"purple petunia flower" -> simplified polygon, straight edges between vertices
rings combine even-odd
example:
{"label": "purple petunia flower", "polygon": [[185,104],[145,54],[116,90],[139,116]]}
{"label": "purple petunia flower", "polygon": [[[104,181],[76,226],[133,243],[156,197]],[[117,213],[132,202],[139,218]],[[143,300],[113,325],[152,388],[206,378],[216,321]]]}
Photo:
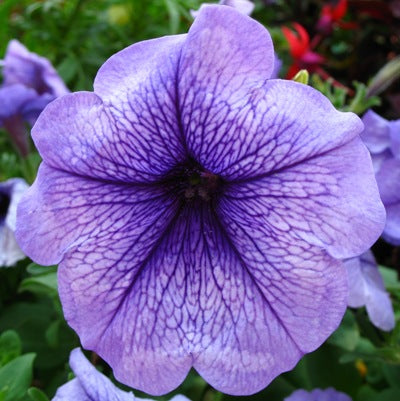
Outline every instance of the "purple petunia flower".
{"label": "purple petunia flower", "polygon": [[294,367],[303,354],[314,350],[338,327],[347,305],[347,276],[339,258],[350,258],[367,250],[383,230],[385,216],[374,178],[369,154],[358,135],[363,125],[355,114],[338,112],[322,94],[307,86],[291,81],[269,80],[275,62],[271,37],[262,25],[227,6],[203,6],[187,35],[171,36],[135,44],[111,57],[99,70],[94,85],[94,93],[80,92],[56,100],[40,115],[32,134],[43,160],[37,179],[19,206],[17,237],[22,247],[38,264],[59,264],[59,289],[66,319],[79,335],[85,348],[96,350],[112,367],[117,380],[152,394],[162,394],[180,385],[192,365],[213,387],[231,394],[251,394],[266,386],[277,375]]}
{"label": "purple petunia flower", "polygon": [[[246,0],[219,0],[219,4],[235,8],[237,10],[241,13],[250,16],[254,9],[254,4],[252,1]],[[200,10],[196,11],[194,10],[190,10],[191,14],[194,19],[198,16]],[[208,3],[204,3],[205,6]]]}
{"label": "purple petunia flower", "polygon": [[11,266],[21,259],[25,258],[24,254],[21,250],[16,241],[14,235],[16,223],[17,204],[25,191],[27,190],[28,186],[23,179],[15,178],[0,183],[0,267],[5,266]]}
{"label": "purple petunia flower", "polygon": [[310,392],[306,391],[302,389],[297,390],[290,395],[290,396],[285,398],[284,401],[352,401],[350,397],[346,394],[338,391],[333,388],[328,388],[324,390],[319,389],[315,389]]}
{"label": "purple petunia flower", "polygon": [[365,306],[369,317],[372,323],[380,329],[388,331],[393,329],[395,324],[394,313],[389,295],[385,289],[383,280],[373,255],[371,251],[368,251],[359,257],[348,259],[344,263],[348,273],[349,283],[349,293],[348,306],[356,308]]}
{"label": "purple petunia flower", "polygon": [[11,40],[8,45],[3,63],[3,83],[0,89],[0,127],[5,127],[10,133],[17,147],[24,156],[28,153],[28,146],[24,124],[24,120],[33,124],[46,105],[57,97],[67,94],[68,90],[63,82],[53,67],[47,59],[30,52],[20,43],[16,40]]}
{"label": "purple petunia flower", "polygon": [[365,128],[361,135],[361,137],[371,153],[373,163],[380,194],[387,213],[387,219],[385,228],[383,234],[383,238],[393,245],[400,245],[400,120],[389,121],[383,118],[370,109],[363,117]]}
{"label": "purple petunia flower", "polygon": [[[136,401],[152,401],[147,399],[137,398],[130,392],[123,391],[118,388],[105,376],[96,369],[86,358],[80,349],[78,348],[72,351],[70,355],[70,366],[77,377],[60,387],[57,392],[52,401]],[[182,395],[176,395],[169,401],[189,401],[188,398]]]}

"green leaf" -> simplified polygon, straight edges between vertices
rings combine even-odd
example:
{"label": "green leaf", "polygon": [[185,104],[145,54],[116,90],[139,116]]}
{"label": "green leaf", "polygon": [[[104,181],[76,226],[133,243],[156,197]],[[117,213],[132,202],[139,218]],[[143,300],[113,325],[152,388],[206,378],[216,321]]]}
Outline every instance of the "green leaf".
{"label": "green leaf", "polygon": [[21,341],[17,333],[13,330],[8,330],[1,334],[0,339],[0,367],[5,365],[12,360],[18,357],[21,353]]}
{"label": "green leaf", "polygon": [[339,327],[331,336],[328,340],[329,343],[337,346],[349,351],[353,351],[355,349],[360,337],[359,330],[355,319],[353,313],[349,310],[347,310]]}
{"label": "green leaf", "polygon": [[50,347],[56,348],[58,346],[59,342],[60,321],[58,320],[51,323],[51,324],[46,331],[45,336],[48,343]]}
{"label": "green leaf", "polygon": [[400,379],[399,381],[400,375],[400,365],[392,365],[387,364],[383,365],[383,373],[388,383],[393,387],[395,387],[400,388]]}
{"label": "green leaf", "polygon": [[51,272],[56,272],[57,270],[57,266],[42,266],[35,263],[30,263],[27,267],[27,269],[26,269],[28,273],[34,276],[45,274],[47,274]]}
{"label": "green leaf", "polygon": [[32,353],[29,353],[14,359],[0,369],[0,391],[6,391],[4,401],[19,401],[26,393],[32,380],[32,374],[33,364],[36,354]]}
{"label": "green leaf", "polygon": [[71,350],[80,344],[75,333],[68,326],[63,320],[60,325],[58,348],[50,347],[46,338],[46,332],[54,320],[59,320],[59,317],[54,308],[54,304],[51,299],[46,297],[38,302],[22,302],[13,304],[3,310],[0,315],[0,330],[13,329],[19,333],[23,348],[23,352],[34,352],[38,355],[34,365],[39,369],[52,369],[63,366],[67,362]]}
{"label": "green leaf", "polygon": [[19,287],[19,292],[28,291],[33,293],[37,295],[46,295],[52,297],[58,297],[57,286],[57,272],[51,272],[47,274],[39,275],[27,278],[22,281]]}
{"label": "green leaf", "polygon": [[64,81],[67,83],[71,82],[72,80],[76,75],[78,71],[79,63],[75,56],[74,55],[70,55],[65,58],[57,68],[58,72]]}
{"label": "green leaf", "polygon": [[376,396],[377,396],[377,392],[374,390],[368,385],[364,385],[360,387],[360,388],[355,399],[355,401],[374,401]]}
{"label": "green leaf", "polygon": [[373,400],[374,401],[389,401],[400,400],[400,389],[387,389],[377,395]]}
{"label": "green leaf", "polygon": [[376,96],[367,96],[367,89],[366,85],[360,82],[354,81],[353,80],[353,84],[355,88],[355,95],[351,102],[349,106],[342,111],[348,111],[353,112],[359,115],[363,114],[367,110],[374,106],[377,106],[381,104],[380,98]]}
{"label": "green leaf", "polygon": [[383,278],[386,289],[390,292],[400,291],[400,282],[397,275],[397,271],[394,269],[381,265],[379,265],[379,270]]}
{"label": "green leaf", "polygon": [[32,401],[49,401],[49,400],[46,394],[42,391],[37,388],[33,387],[32,387],[28,389],[28,395]]}
{"label": "green leaf", "polygon": [[179,9],[177,3],[173,0],[164,0],[169,14],[170,28],[170,32],[171,34],[175,34],[178,32],[179,28],[180,18],[180,14]]}

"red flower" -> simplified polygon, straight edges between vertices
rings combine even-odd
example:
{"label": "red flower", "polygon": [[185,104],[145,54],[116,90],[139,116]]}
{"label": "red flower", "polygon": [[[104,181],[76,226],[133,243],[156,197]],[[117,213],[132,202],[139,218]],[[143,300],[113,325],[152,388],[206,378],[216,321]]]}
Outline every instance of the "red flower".
{"label": "red flower", "polygon": [[357,23],[341,21],[345,15],[347,11],[348,7],[348,0],[339,0],[335,6],[328,4],[323,6],[319,20],[317,24],[317,30],[326,35],[331,33],[335,24],[345,29],[352,29],[357,27]]}
{"label": "red flower", "polygon": [[299,70],[306,69],[311,73],[315,71],[324,60],[324,58],[311,50],[309,36],[304,27],[297,23],[293,23],[293,25],[295,32],[287,27],[282,27],[282,31],[289,44],[290,53],[293,59],[293,63],[290,67],[287,75],[287,79],[293,78]]}

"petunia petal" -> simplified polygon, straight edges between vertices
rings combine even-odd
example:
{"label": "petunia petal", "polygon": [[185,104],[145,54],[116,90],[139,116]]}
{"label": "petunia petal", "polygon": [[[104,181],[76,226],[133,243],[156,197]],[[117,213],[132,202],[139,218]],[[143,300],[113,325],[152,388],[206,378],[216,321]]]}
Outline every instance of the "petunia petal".
{"label": "petunia petal", "polygon": [[[150,174],[156,174],[160,172],[154,171],[156,165],[163,173],[186,156],[180,123],[177,87],[177,76],[181,47],[187,35],[177,35],[141,42],[133,45],[116,54],[106,61],[97,74],[94,84],[95,93],[103,100],[105,107],[109,110],[115,121],[116,135],[128,154],[132,154],[132,159],[129,163],[137,170],[151,170]],[[123,155],[124,160],[128,157]]]}
{"label": "petunia petal", "polygon": [[357,307],[366,306],[369,318],[374,325],[380,329],[388,331],[393,329],[395,322],[393,309],[389,295],[386,291],[382,277],[378,269],[378,266],[371,251],[370,250],[358,257],[349,259],[343,262],[347,270],[349,279],[349,296],[348,305],[351,307]]}
{"label": "petunia petal", "polygon": [[328,388],[323,390],[319,389],[315,389],[310,392],[302,389],[297,390],[293,392],[290,396],[285,398],[284,401],[352,401],[352,399],[346,394],[338,391],[333,388]]}
{"label": "petunia petal", "polygon": [[145,238],[151,243],[155,240],[150,238],[157,233],[167,222],[176,201],[171,197],[166,197],[164,192],[156,188],[106,183],[68,174],[50,167],[46,163],[42,163],[36,181],[23,197],[18,207],[18,221],[24,221],[24,225],[17,225],[16,237],[22,249],[33,259],[38,263],[45,265],[59,263],[68,248],[84,242],[93,237],[102,239],[105,234],[114,235],[114,240],[124,242],[131,241],[139,246]]}
{"label": "petunia petal", "polygon": [[243,14],[248,15],[250,15],[254,9],[254,4],[252,1],[246,0],[220,0],[219,4],[229,6],[234,8]]}
{"label": "petunia petal", "polygon": [[[193,154],[205,168],[230,180],[239,180],[272,173],[324,154],[349,142],[359,134],[363,127],[359,118],[354,113],[342,113],[333,108],[332,104],[319,92],[305,85],[290,81],[270,80],[261,86],[244,89],[235,94],[221,94],[217,92],[198,99],[198,103],[189,116],[190,122],[188,133],[188,146]],[[226,96],[224,100],[221,96]]]}
{"label": "petunia petal", "polygon": [[73,379],[59,388],[56,393],[52,401],[70,401],[74,400],[79,401],[93,401],[93,399],[90,399],[85,392],[77,379]]}
{"label": "petunia petal", "polygon": [[207,5],[202,7],[189,32],[183,47],[179,65],[179,99],[182,127],[189,151],[202,165],[207,157],[208,165],[213,157],[218,157],[214,164],[218,165],[222,159],[221,148],[225,150],[224,155],[234,150],[237,157],[239,143],[230,144],[237,130],[234,120],[239,114],[239,110],[246,107],[246,99],[242,97],[253,87],[263,85],[272,75],[274,68],[274,55],[272,41],[270,35],[258,22],[242,15],[231,7]]}
{"label": "petunia petal", "polygon": [[376,175],[379,190],[382,201],[386,209],[387,216],[385,228],[382,236],[389,242],[394,245],[400,245],[400,160],[393,158],[383,161],[380,169]]}
{"label": "petunia petal", "polygon": [[14,85],[5,86],[0,88],[0,126],[3,125],[6,120],[16,115],[22,115],[24,107],[31,102],[37,99],[38,97],[37,93],[32,89],[19,84],[12,84]]}
{"label": "petunia petal", "polygon": [[134,395],[119,389],[106,377],[97,370],[86,358],[80,349],[75,349],[71,352],[70,359],[70,366],[77,377],[59,388],[55,396],[52,401],[135,401]]}
{"label": "petunia petal", "polygon": [[373,111],[369,109],[362,118],[364,125],[364,129],[361,134],[361,138],[368,148],[372,154],[379,153],[391,147],[391,139],[388,121],[383,118]]}
{"label": "petunia petal", "polygon": [[378,193],[369,159],[369,154],[358,137],[350,142],[336,149],[298,164],[252,180],[246,180],[228,185],[225,196],[235,205],[236,213],[251,214],[260,226],[275,227],[281,232],[292,236],[294,241],[301,238],[314,245],[326,249],[329,254],[337,258],[344,258],[358,255],[374,243],[382,231],[385,220],[385,212]]}
{"label": "petunia petal", "polygon": [[15,239],[16,218],[17,210],[17,206],[22,196],[28,187],[27,183],[21,178],[14,178],[0,183],[0,196],[6,194],[9,198],[10,201],[5,215],[0,215],[0,266],[11,266],[21,259],[25,258],[25,254],[21,250]]}
{"label": "petunia petal", "polygon": [[[253,11],[255,6],[253,2],[248,0],[220,0],[219,3],[220,5],[224,5],[232,7],[239,11],[241,13],[249,16]],[[191,10],[190,12],[193,18],[195,18],[199,15],[200,11],[201,10]],[[207,3],[203,4],[207,6]]]}
{"label": "petunia petal", "polygon": [[390,132],[391,142],[391,149],[392,153],[395,158],[400,159],[400,119],[392,121],[388,122]]}
{"label": "petunia petal", "polygon": [[[94,237],[77,246],[70,248],[59,269],[59,288],[66,318],[71,326],[78,332],[84,346],[95,350],[113,367],[116,378],[122,382],[155,395],[170,391],[182,381],[192,364],[209,383],[221,391],[233,394],[250,394],[261,389],[280,373],[293,367],[302,354],[319,346],[339,323],[346,305],[346,279],[339,262],[303,241],[293,247],[299,252],[294,257],[277,247],[274,238],[269,237],[255,245],[248,236],[234,242],[217,222],[215,214],[209,206],[199,204],[197,208],[185,206],[153,247],[131,241],[116,241],[112,238],[98,239]],[[283,241],[287,249],[292,240],[287,236]],[[147,258],[138,260],[139,246],[141,255],[147,254]]]}
{"label": "petunia petal", "polygon": [[[124,131],[116,122],[101,100],[96,94],[88,92],[79,92],[57,99],[49,105],[40,116],[32,131],[32,136],[39,151],[45,162],[54,168],[80,175],[93,178],[117,182],[147,182],[166,172],[176,161],[174,157],[168,157],[168,143],[163,137],[155,138],[146,137],[144,132],[132,132]],[[146,123],[143,115],[142,124]]]}
{"label": "petunia petal", "polygon": [[3,76],[4,76],[4,85],[21,84],[27,87],[33,88],[38,95],[46,92],[58,97],[68,93],[68,90],[52,65],[47,59],[36,54],[28,51],[21,43],[16,40],[11,40],[8,45],[4,62]]}
{"label": "petunia petal", "polygon": [[364,279],[362,271],[361,262],[359,257],[354,257],[344,261],[344,265],[347,270],[349,291],[348,304],[350,307],[357,308],[364,306],[366,303],[366,295]]}

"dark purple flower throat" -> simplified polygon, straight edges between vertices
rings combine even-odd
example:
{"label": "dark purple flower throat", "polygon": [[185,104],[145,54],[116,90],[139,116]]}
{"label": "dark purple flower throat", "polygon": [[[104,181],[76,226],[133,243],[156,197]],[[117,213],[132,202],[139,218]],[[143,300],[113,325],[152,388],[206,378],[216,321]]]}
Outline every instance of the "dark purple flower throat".
{"label": "dark purple flower throat", "polygon": [[205,169],[196,161],[192,158],[190,158],[185,162],[177,165],[161,180],[162,184],[166,186],[167,191],[177,196],[184,202],[202,201],[207,202],[214,202],[219,198],[222,193],[223,187],[223,181],[221,177]]}

